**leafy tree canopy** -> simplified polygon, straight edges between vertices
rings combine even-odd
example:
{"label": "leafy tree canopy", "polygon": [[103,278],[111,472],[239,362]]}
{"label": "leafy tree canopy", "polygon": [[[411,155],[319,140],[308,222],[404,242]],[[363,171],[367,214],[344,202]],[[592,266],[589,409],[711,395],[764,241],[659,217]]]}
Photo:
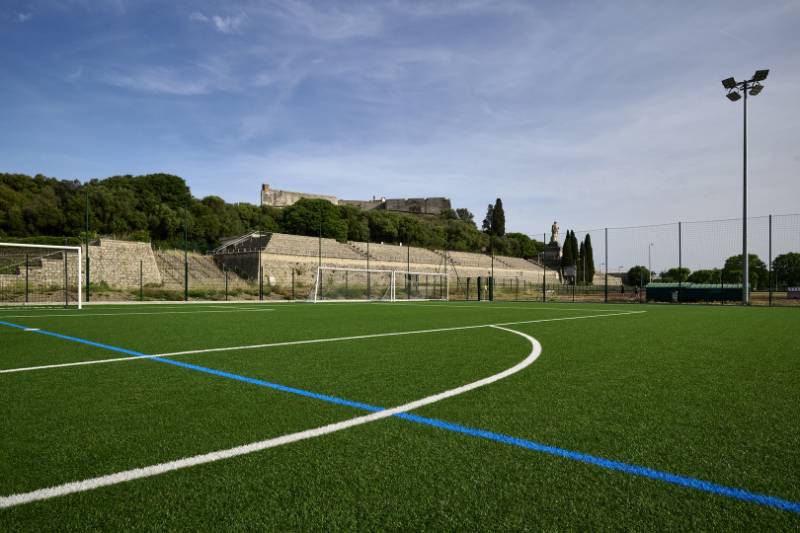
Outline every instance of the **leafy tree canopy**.
{"label": "leafy tree canopy", "polygon": [[[321,225],[323,237],[334,239],[408,244],[422,247],[474,252],[481,252],[489,248],[489,236],[479,231],[475,225],[473,213],[466,209],[448,210],[437,217],[381,211],[364,211],[352,206],[336,206],[324,200],[304,199],[283,209],[244,203],[231,204],[216,196],[195,198],[184,180],[177,176],[161,173],[138,176],[126,175],[92,180],[83,184],[76,180],[60,180],[50,177],[0,173],[0,237],[8,240],[62,243],[66,237],[72,244],[86,237],[85,226],[86,200],[89,204],[89,237],[106,236],[128,239],[149,240],[164,247],[182,247],[185,227],[190,248],[206,250],[217,246],[222,238],[257,230],[317,236]],[[537,243],[520,234],[494,238],[495,252],[524,257],[535,257]]]}
{"label": "leafy tree canopy", "polygon": [[800,286],[800,253],[792,252],[779,255],[773,260],[773,267],[774,279],[773,286],[782,287],[793,287]]}

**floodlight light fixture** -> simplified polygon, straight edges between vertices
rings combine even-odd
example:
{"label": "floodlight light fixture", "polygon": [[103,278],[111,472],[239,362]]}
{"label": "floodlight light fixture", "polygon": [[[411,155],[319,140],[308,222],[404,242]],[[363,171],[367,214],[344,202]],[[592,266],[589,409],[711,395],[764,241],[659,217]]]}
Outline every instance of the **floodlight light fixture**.
{"label": "floodlight light fixture", "polygon": [[725,89],[732,89],[736,87],[736,82],[734,78],[730,77],[723,80],[722,79],[722,84]]}
{"label": "floodlight light fixture", "polygon": [[763,89],[763,85],[760,84],[756,82],[753,85],[749,92],[750,96],[755,96],[759,94]]}
{"label": "floodlight light fixture", "polygon": [[763,70],[757,70],[754,75],[753,77],[753,81],[757,82],[762,81],[764,81],[767,77],[769,73],[769,69],[765,69]]}
{"label": "floodlight light fixture", "polygon": [[726,94],[726,97],[733,102],[738,101],[741,97],[741,96],[738,92],[734,90],[735,91],[731,91]]}

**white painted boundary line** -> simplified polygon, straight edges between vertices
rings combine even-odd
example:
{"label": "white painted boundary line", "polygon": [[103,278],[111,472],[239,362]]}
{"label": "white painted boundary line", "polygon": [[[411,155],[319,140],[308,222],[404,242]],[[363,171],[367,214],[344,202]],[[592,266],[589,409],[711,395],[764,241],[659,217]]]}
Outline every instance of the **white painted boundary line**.
{"label": "white painted boundary line", "polygon": [[[449,301],[448,304],[430,304],[396,301],[398,302],[374,302],[374,305],[385,305],[389,306],[396,305],[414,306],[423,307],[448,309],[448,310],[464,308],[479,308],[487,310],[519,309],[536,310],[551,310],[568,312],[587,311],[607,313],[619,312],[624,310],[617,308],[605,309],[583,308],[557,308],[553,306],[561,304],[552,304],[548,307],[540,306],[506,305],[500,305],[488,302],[484,304],[462,304],[458,302]],[[606,304],[597,304],[601,306]]]}
{"label": "white painted boundary line", "polygon": [[407,412],[493,383],[519,372],[534,362],[541,355],[542,348],[539,342],[531,336],[515,330],[493,325],[492,327],[513,333],[523,337],[531,343],[531,352],[519,363],[501,372],[468,384],[395,407],[319,427],[235,447],[148,466],[37,490],[0,497],[0,509],[113,485],[130,481],[154,476],[177,470],[218,461],[308,439],[319,437],[353,427],[388,418],[397,414]]}
{"label": "white painted boundary line", "polygon": [[254,308],[234,308],[230,309],[206,310],[176,311],[137,312],[88,313],[56,314],[20,315],[2,315],[0,318],[48,318],[52,317],[77,318],[103,316],[113,316],[156,315],[179,314],[219,313],[256,312],[274,311],[273,308],[258,309]]}
{"label": "white painted boundary line", "polygon": [[249,345],[192,350],[165,353],[143,356],[135,356],[103,359],[37,366],[6,369],[0,370],[1,374],[99,364],[163,357],[170,357],[218,352],[232,351],[312,344],[368,339],[384,337],[444,332],[483,328],[488,327],[502,328],[507,326],[559,321],[587,319],[629,315],[646,313],[646,311],[634,311],[622,313],[541,319],[493,324],[485,324],[395,332],[380,333],[340,337],[301,340]]}

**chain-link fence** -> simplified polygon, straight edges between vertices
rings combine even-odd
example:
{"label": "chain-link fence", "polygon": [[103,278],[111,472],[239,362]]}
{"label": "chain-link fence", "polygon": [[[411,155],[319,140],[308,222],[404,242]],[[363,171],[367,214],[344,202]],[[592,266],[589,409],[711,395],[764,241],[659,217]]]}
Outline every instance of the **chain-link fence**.
{"label": "chain-link fence", "polygon": [[[155,247],[148,243],[101,239],[84,245],[82,281],[85,301],[154,301],[309,300],[314,290],[318,267],[396,271],[396,299],[441,299],[445,291],[449,300],[549,301],[566,302],[659,302],[737,304],[742,302],[742,220],[722,220],[561,232],[557,243],[549,243],[549,232],[531,236],[546,243],[544,251],[528,259],[370,243],[346,242],[292,235],[255,233],[209,253]],[[800,305],[800,215],[752,217],[747,224],[749,263],[749,300],[752,305]],[[6,248],[0,259],[0,303],[71,302],[76,300],[75,258],[69,258],[66,265],[61,251]],[[344,273],[342,288],[323,285],[326,290],[379,290],[371,284]]]}

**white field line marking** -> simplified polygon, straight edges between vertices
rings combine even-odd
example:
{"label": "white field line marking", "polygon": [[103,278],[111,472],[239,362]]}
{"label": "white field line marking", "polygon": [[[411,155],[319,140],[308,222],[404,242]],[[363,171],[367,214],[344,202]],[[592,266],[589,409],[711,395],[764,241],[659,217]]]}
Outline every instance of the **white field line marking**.
{"label": "white field line marking", "polygon": [[[251,309],[264,308],[265,304],[257,305],[253,304],[246,307],[244,302],[239,302],[235,305],[207,304],[161,304],[150,306],[148,309],[154,312],[162,312],[162,310],[175,310],[180,309],[186,311],[190,309],[206,308],[216,310],[239,309]],[[83,312],[77,309],[60,309],[53,306],[46,307],[24,306],[17,306],[13,308],[0,309],[0,317],[12,317],[8,313],[16,313],[34,311],[48,311],[59,314],[53,316],[63,316],[75,314],[83,314]],[[91,312],[121,311],[133,312],[132,307],[148,308],[149,304],[137,302],[138,303],[123,306],[119,306],[103,304],[91,304],[96,307]]]}
{"label": "white field line marking", "polygon": [[40,328],[24,328],[24,330],[22,331],[29,332],[35,332],[40,330]]}
{"label": "white field line marking", "polygon": [[490,326],[522,336],[531,343],[531,352],[519,363],[501,372],[468,384],[398,406],[319,427],[226,449],[111,474],[22,493],[0,497],[0,508],[4,508],[90,490],[162,474],[181,469],[226,459],[308,439],[319,437],[353,427],[388,418],[394,415],[410,411],[482,387],[510,376],[522,370],[534,362],[541,355],[542,348],[539,342],[533,337],[518,331],[498,326]]}
{"label": "white field line marking", "polygon": [[259,312],[274,311],[273,308],[258,309],[252,308],[233,308],[232,310],[228,309],[206,310],[179,311],[137,312],[96,313],[51,314],[43,315],[3,315],[3,318],[32,318],[55,317],[77,318],[99,316],[116,316],[147,315],[185,314],[212,313],[226,313],[249,312]]}
{"label": "white field line marking", "polygon": [[485,324],[418,330],[369,334],[353,336],[289,341],[262,344],[225,347],[172,352],[142,356],[134,356],[94,360],[6,369],[0,369],[0,374],[40,370],[78,366],[119,362],[160,357],[170,357],[218,352],[245,350],[289,346],[368,339],[393,336],[400,336],[443,332],[474,329],[488,327],[498,327],[557,321],[574,320],[619,316],[645,313],[647,311],[634,311],[623,313],[542,319],[492,324]]}
{"label": "white field line marking", "polygon": [[[461,304],[456,302],[451,304],[432,304],[397,302],[375,302],[374,305],[385,305],[389,306],[393,305],[416,306],[421,307],[440,308],[449,310],[463,308],[479,308],[489,310],[518,309],[541,310],[550,310],[567,312],[586,311],[609,313],[619,312],[624,310],[619,308],[603,309],[579,308],[559,308],[538,306],[504,305],[500,305],[493,303],[488,303],[480,305],[470,304]],[[561,304],[552,304],[556,306]]]}

